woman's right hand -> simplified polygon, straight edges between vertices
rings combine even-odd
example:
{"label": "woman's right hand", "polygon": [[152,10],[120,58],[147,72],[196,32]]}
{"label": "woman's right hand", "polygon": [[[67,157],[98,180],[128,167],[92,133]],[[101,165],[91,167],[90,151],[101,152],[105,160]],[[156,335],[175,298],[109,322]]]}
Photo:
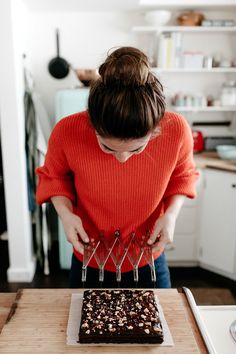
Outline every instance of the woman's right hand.
{"label": "woman's right hand", "polygon": [[81,219],[70,211],[67,211],[60,215],[60,216],[64,229],[68,242],[70,242],[76,251],[77,251],[82,254],[84,253],[84,247],[83,242],[88,243],[89,242],[89,238],[83,227],[83,225]]}

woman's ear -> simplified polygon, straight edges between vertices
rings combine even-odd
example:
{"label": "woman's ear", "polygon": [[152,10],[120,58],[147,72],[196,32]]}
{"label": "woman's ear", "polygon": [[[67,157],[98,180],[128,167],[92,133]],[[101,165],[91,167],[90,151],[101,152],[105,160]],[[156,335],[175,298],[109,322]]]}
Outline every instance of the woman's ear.
{"label": "woman's ear", "polygon": [[151,134],[150,140],[154,139],[155,138],[161,134],[161,128],[160,127],[156,127],[156,129],[155,127]]}

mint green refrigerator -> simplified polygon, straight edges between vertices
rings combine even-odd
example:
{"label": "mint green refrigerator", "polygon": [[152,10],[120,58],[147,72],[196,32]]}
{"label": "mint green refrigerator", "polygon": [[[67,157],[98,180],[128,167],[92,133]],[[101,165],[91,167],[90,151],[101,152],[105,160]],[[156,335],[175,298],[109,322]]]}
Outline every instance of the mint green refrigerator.
{"label": "mint green refrigerator", "polygon": [[[89,88],[85,87],[84,88],[59,90],[56,94],[55,107],[55,118],[56,122],[57,122],[64,117],[77,112],[83,111],[87,109],[87,105],[89,90]],[[71,244],[67,241],[61,221],[58,218],[58,228],[59,250],[59,257],[60,267],[63,269],[70,269],[71,264],[72,248]]]}

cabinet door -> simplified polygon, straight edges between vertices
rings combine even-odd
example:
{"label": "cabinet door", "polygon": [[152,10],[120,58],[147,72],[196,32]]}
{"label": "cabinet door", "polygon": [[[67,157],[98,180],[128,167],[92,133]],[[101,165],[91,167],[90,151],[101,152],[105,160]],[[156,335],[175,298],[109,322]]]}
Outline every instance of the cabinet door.
{"label": "cabinet door", "polygon": [[204,265],[212,267],[226,273],[233,274],[235,273],[236,250],[236,174],[228,172],[206,169],[205,172],[205,180],[206,184],[203,192],[202,201],[200,223],[200,239],[199,258],[204,268]]}

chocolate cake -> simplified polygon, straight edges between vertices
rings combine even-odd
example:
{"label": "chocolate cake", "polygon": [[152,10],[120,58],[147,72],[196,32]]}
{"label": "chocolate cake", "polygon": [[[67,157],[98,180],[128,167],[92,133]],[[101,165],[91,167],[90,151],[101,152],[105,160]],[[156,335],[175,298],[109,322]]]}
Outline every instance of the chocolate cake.
{"label": "chocolate cake", "polygon": [[79,333],[79,342],[84,343],[163,343],[163,331],[157,307],[154,296],[154,292],[150,290],[89,290],[84,292],[82,311],[81,321]]}

